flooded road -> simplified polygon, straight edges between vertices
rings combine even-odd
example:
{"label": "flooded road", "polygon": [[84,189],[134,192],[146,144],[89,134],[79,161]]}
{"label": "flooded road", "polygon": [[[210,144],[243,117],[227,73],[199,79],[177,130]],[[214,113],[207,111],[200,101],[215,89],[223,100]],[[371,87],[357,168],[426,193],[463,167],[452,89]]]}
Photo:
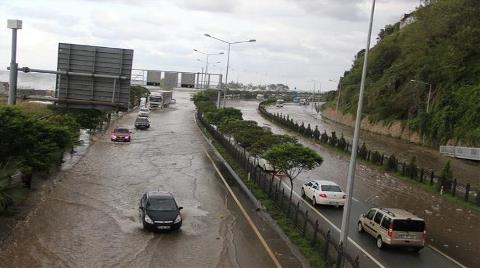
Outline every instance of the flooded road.
{"label": "flooded road", "polygon": [[[454,177],[464,184],[469,183],[476,189],[480,189],[480,163],[467,160],[462,160],[445,156],[440,154],[438,149],[429,148],[398,139],[384,136],[366,131],[361,131],[360,140],[360,145],[364,142],[369,150],[376,150],[389,155],[393,153],[399,158],[410,162],[412,157],[416,157],[416,161],[417,165],[433,170],[438,175],[449,160],[450,161]],[[304,122],[306,127],[310,122],[313,130],[317,124],[320,131],[326,130],[329,135],[334,130],[339,138],[343,132],[345,139],[351,143],[353,136],[353,128],[327,120],[322,117],[321,112],[318,114],[313,110],[311,105],[306,106],[302,106],[293,103],[289,103],[280,109],[274,106],[269,106],[268,110],[273,113],[278,113],[289,114],[295,121]]]}
{"label": "flooded road", "polygon": [[[469,267],[476,267],[480,260],[480,230],[477,225],[480,220],[480,212],[466,209],[462,206],[448,202],[436,194],[426,192],[388,174],[382,173],[360,164],[357,166],[354,196],[352,207],[350,236],[359,244],[369,250],[371,254],[383,262],[389,267],[455,267],[455,265],[446,258],[429,248],[425,248],[418,255],[400,250],[377,250],[374,239],[368,236],[359,234],[355,231],[356,221],[361,213],[365,213],[369,207],[395,207],[407,209],[426,220],[429,243]],[[337,155],[335,152],[303,138],[298,138],[301,143],[317,151],[324,159],[322,166],[301,174],[294,182],[294,189],[298,194],[303,183],[313,179],[326,179],[336,182],[345,189],[349,159],[348,155]],[[295,133],[289,133],[268,121],[259,115],[257,111],[258,102],[250,101],[236,101],[228,103],[232,106],[241,109],[244,119],[257,121],[259,125],[270,124],[274,133],[295,135]],[[320,207],[320,211],[339,227],[342,216],[342,210]]]}
{"label": "flooded road", "polygon": [[[164,111],[151,112],[152,128],[146,131],[134,131],[131,143],[110,143],[108,132],[89,147],[88,152],[66,170],[60,171],[54,182],[55,186],[43,196],[28,217],[15,228],[12,238],[2,245],[0,256],[0,267],[273,267],[272,261],[218,178],[204,151],[204,141],[193,119],[194,108],[185,92],[175,92],[176,104]],[[176,198],[179,206],[183,206],[183,226],[179,232],[165,233],[153,233],[142,230],[138,217],[138,202],[143,192],[153,190],[171,191]],[[136,113],[131,113],[116,121],[117,126],[133,126]]]}

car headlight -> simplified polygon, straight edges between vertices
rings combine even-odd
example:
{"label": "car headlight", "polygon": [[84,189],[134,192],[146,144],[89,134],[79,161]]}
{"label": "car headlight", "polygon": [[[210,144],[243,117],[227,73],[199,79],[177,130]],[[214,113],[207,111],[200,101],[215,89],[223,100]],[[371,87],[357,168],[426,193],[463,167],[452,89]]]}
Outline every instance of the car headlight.
{"label": "car headlight", "polygon": [[146,213],[144,218],[145,222],[150,223],[148,224],[153,224],[153,221]]}
{"label": "car headlight", "polygon": [[111,136],[112,139],[116,139],[116,136],[114,135]]}
{"label": "car headlight", "polygon": [[179,214],[178,214],[174,221],[174,224],[179,223],[182,219],[181,215]]}

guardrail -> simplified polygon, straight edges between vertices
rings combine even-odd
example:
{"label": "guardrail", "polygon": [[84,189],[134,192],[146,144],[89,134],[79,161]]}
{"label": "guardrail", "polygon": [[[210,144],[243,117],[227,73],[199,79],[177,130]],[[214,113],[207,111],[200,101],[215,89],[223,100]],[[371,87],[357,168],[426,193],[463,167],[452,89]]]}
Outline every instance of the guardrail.
{"label": "guardrail", "polygon": [[349,241],[346,252],[339,244],[339,230],[330,222],[325,218],[320,216],[309,203],[304,201],[303,198],[294,192],[290,195],[290,188],[279,179],[266,172],[256,164],[254,157],[250,156],[248,152],[239,146],[231,139],[225,136],[210,124],[206,120],[199,110],[196,115],[198,121],[202,124],[213,138],[223,146],[226,150],[239,164],[249,175],[249,179],[254,182],[257,187],[265,193],[276,207],[283,212],[303,238],[309,241],[310,245],[316,249],[318,253],[325,261],[327,267],[339,267],[340,263],[339,260],[344,259],[344,268],[356,268],[360,267],[360,262],[364,263],[364,267],[373,267],[378,266],[367,256],[366,256]]}
{"label": "guardrail", "polygon": [[480,161],[480,148],[465,147],[453,146],[440,146],[440,153],[449,156],[457,158],[467,159],[472,160],[476,160]]}

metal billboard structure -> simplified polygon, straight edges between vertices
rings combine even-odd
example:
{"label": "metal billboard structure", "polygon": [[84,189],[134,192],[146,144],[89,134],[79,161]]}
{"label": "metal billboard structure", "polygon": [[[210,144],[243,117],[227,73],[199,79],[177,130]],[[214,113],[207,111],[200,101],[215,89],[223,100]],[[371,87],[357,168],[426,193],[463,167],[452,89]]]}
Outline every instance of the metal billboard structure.
{"label": "metal billboard structure", "polygon": [[133,85],[146,86],[156,86],[168,90],[179,87],[186,88],[192,88],[203,89],[207,88],[216,89],[220,89],[222,81],[222,74],[185,72],[177,71],[145,70],[147,69],[132,69],[131,81]]}
{"label": "metal billboard structure", "polygon": [[195,86],[195,73],[191,73],[183,72],[181,74],[181,87],[186,88],[194,88]]}
{"label": "metal billboard structure", "polygon": [[162,72],[160,71],[153,71],[149,70],[148,72],[147,70],[147,85],[158,86],[160,86],[161,80],[162,82],[161,75],[162,77]]}
{"label": "metal billboard structure", "polygon": [[129,108],[130,88],[130,83],[132,70],[133,50],[129,49],[114,48],[72,44],[59,43],[58,50],[57,78],[56,95],[58,104],[65,107],[78,108],[108,110],[114,108],[121,110],[126,110]]}
{"label": "metal billboard structure", "polygon": [[164,80],[162,86],[165,90],[171,90],[174,88],[178,87],[178,72],[165,72],[165,75]]}

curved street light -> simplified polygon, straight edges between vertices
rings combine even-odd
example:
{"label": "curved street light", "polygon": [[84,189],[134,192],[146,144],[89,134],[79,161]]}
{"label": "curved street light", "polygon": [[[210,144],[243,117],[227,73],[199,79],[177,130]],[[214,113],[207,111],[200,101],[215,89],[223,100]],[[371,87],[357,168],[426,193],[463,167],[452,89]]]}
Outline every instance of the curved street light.
{"label": "curved street light", "polygon": [[[228,44],[227,63],[226,69],[225,82],[223,86],[224,88],[228,83],[229,61],[230,51],[231,45],[236,44],[252,42],[256,42],[256,39],[251,39],[243,41],[230,42],[216,37],[212,36],[209,34],[205,33],[204,36],[217,40],[224,43]],[[225,107],[226,103],[226,87],[224,90],[223,107]],[[220,92],[219,90],[218,101],[217,106],[220,107]]]}
{"label": "curved street light", "polygon": [[207,83],[206,79],[208,71],[208,60],[209,56],[219,55],[223,55],[224,53],[225,52],[213,53],[208,53],[195,49],[192,50],[194,51],[201,54],[205,55],[206,57],[205,71],[203,79],[205,85],[205,89],[207,87]]}

